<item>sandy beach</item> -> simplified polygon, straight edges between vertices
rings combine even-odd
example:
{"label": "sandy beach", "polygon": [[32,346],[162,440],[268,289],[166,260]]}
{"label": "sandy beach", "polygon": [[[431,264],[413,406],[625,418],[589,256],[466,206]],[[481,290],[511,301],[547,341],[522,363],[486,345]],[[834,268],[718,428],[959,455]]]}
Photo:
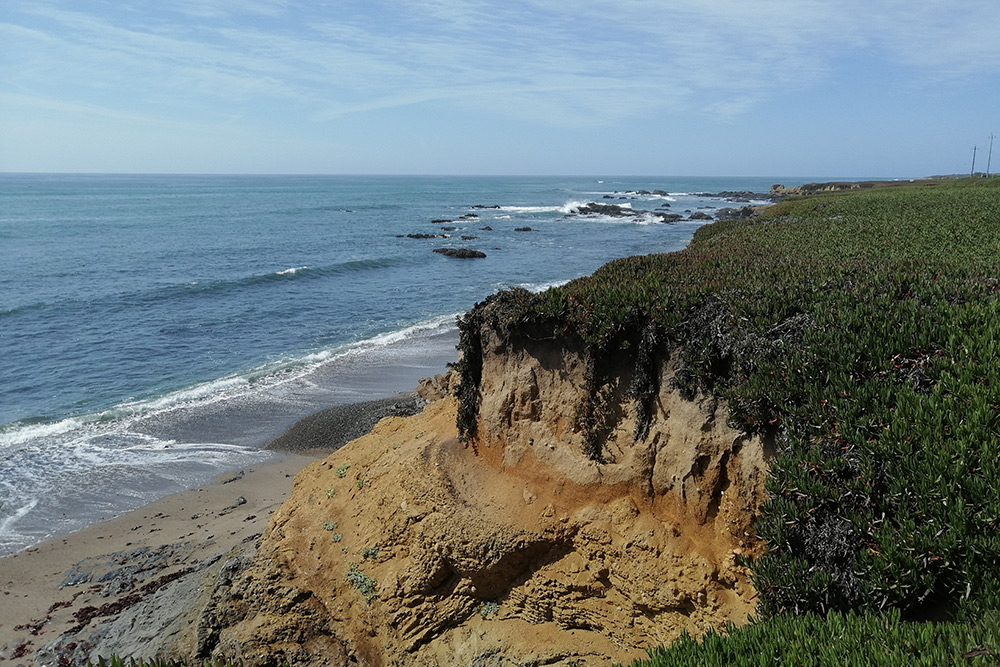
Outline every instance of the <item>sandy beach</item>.
{"label": "sandy beach", "polygon": [[[123,515],[47,541],[0,560],[0,664],[23,665],[63,664],[70,656],[77,660],[95,647],[106,647],[121,656],[135,655],[166,639],[196,641],[193,627],[181,613],[198,595],[204,582],[216,579],[229,560],[252,553],[274,510],[288,497],[295,476],[305,465],[365,433],[383,416],[414,414],[424,402],[413,394],[403,394],[390,398],[330,408],[303,419],[267,445],[277,452],[275,460],[223,474],[204,486],[175,494]],[[153,595],[171,583],[168,595]]]}
{"label": "sandy beach", "polygon": [[117,614],[183,573],[211,570],[244,545],[253,545],[264,529],[272,512],[282,503],[291,489],[293,476],[314,457],[287,454],[278,460],[220,476],[208,485],[164,498],[137,510],[0,559],[0,579],[4,591],[0,597],[0,660],[13,664],[45,664],[54,654],[47,651],[36,653],[73,628],[84,630],[91,621]]}

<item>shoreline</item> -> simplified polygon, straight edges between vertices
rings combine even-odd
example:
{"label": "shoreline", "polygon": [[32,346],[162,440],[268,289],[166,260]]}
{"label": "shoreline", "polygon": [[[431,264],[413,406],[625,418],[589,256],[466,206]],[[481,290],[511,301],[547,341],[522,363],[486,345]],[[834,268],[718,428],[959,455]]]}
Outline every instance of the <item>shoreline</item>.
{"label": "shoreline", "polygon": [[[220,474],[209,483],[165,496],[141,507],[63,535],[55,536],[0,559],[0,663],[39,665],[82,654],[89,644],[116,642],[116,655],[137,655],[151,643],[188,632],[181,612],[196,598],[205,581],[218,576],[227,562],[253,552],[273,513],[291,493],[294,477],[299,471],[368,431],[383,417],[417,414],[426,403],[415,391],[386,398],[330,407],[301,419],[265,445],[277,458]],[[108,622],[142,606],[170,583],[166,602],[156,595],[158,609],[139,611],[136,620],[142,621],[123,634],[114,632]]]}
{"label": "shoreline", "polygon": [[[73,635],[85,635],[93,620],[119,613],[140,601],[156,582],[179,572],[200,573],[198,580],[214,571],[241,548],[255,545],[275,510],[289,496],[294,476],[315,458],[303,455],[284,454],[277,460],[220,475],[209,484],[167,496],[140,508],[71,533],[59,536],[0,559],[0,583],[4,589],[0,601],[0,659],[26,665],[48,663],[58,656],[50,646],[64,634],[79,628]],[[138,633],[127,639],[142,643],[144,634]],[[88,620],[88,608],[100,611]]]}
{"label": "shoreline", "polygon": [[[303,452],[273,443],[288,429],[329,409],[324,425],[330,434],[342,433],[304,449],[330,449],[368,432],[347,427],[356,420],[371,427],[378,418],[365,417],[379,401],[404,402],[421,379],[444,371],[456,356],[457,329],[448,321],[417,335],[409,335],[327,359],[293,381],[250,386],[250,390],[137,418],[123,427],[112,421],[110,431],[100,430],[34,448],[23,447],[10,453],[7,470],[28,469],[31,475],[10,478],[10,487],[0,497],[1,557],[125,512],[139,509],[159,498],[208,483],[215,476],[234,469],[266,463],[276,451]],[[333,416],[343,413],[339,427]],[[397,409],[384,414],[402,414]],[[106,483],[112,474],[115,484]]]}

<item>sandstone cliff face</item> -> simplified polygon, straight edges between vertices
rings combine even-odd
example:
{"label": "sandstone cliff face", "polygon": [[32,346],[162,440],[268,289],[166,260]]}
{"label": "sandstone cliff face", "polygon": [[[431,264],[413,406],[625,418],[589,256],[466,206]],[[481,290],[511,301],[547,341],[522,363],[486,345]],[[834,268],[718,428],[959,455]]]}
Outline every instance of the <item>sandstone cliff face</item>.
{"label": "sandstone cliff face", "polygon": [[626,662],[644,655],[644,648],[676,639],[684,629],[695,634],[746,620],[755,608],[755,593],[738,556],[760,552],[750,524],[763,499],[767,457],[766,444],[727,427],[725,406],[710,398],[686,402],[670,386],[671,361],[664,361],[648,437],[633,443],[636,415],[624,392],[631,378],[622,373],[599,390],[609,426],[603,464],[587,458],[577,416],[586,400],[583,355],[557,342],[515,343],[486,330],[477,437],[465,444],[457,438],[455,398],[441,398],[416,417],[385,419],[371,432],[299,474],[291,498],[275,513],[256,558],[234,566],[203,614],[198,631],[198,654],[241,658],[250,664],[517,665]]}

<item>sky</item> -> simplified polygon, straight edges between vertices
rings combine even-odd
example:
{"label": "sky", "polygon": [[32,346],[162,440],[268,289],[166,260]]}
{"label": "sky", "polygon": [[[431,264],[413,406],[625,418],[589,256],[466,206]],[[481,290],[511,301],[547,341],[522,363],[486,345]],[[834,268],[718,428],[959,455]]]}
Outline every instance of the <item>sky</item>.
{"label": "sky", "polygon": [[[910,177],[969,172],[976,151],[976,171],[985,170],[991,134],[1000,133],[1000,2],[993,0],[304,0],[4,0],[0,5],[0,172],[578,175]],[[1000,172],[999,141],[991,167]]]}

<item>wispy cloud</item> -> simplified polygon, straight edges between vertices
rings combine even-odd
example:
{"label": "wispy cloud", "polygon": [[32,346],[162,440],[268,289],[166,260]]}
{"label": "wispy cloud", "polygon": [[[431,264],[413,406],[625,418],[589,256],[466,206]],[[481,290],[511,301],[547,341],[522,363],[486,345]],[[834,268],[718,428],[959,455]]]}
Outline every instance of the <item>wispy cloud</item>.
{"label": "wispy cloud", "polygon": [[224,115],[276,105],[305,120],[324,121],[343,114],[442,101],[557,125],[599,124],[657,109],[691,109],[727,117],[738,116],[783,87],[814,85],[830,75],[843,53],[871,52],[931,77],[1000,71],[1000,42],[994,35],[1000,20],[1000,4],[992,0],[968,0],[958,4],[927,0],[833,3],[817,0],[694,0],[682,4],[648,0],[580,0],[567,7],[540,0],[512,3],[487,0],[417,0],[403,4],[378,0],[308,3],[303,0],[184,0],[146,12],[127,10],[83,11],[58,0],[9,0],[2,29],[18,60],[31,66],[5,75],[19,92],[49,97],[62,90],[69,100],[105,107],[121,103],[124,112]]}

